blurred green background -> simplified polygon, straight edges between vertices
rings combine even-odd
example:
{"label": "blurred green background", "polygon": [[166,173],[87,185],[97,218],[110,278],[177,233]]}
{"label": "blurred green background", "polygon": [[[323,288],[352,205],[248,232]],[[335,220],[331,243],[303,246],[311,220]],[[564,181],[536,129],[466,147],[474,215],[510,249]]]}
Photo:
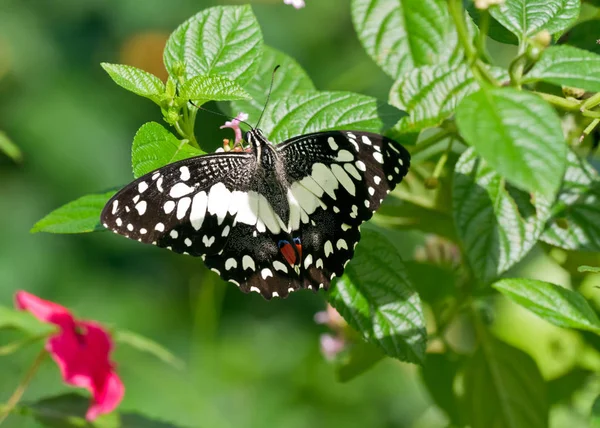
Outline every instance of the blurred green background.
{"label": "blurred green background", "polygon": [[[152,103],[116,86],[98,64],[102,61],[134,65],[165,78],[161,53],[169,32],[198,11],[217,4],[239,4],[243,1],[141,0],[0,0],[0,127],[25,153],[22,165],[0,156],[0,305],[11,306],[14,292],[20,288],[72,308],[79,316],[138,332],[166,346],[187,362],[186,370],[173,369],[155,358],[121,345],[114,354],[127,391],[120,409],[189,427],[404,427],[421,428],[446,426],[443,414],[433,406],[414,366],[387,359],[348,384],[336,382],[334,369],[319,352],[319,335],[327,331],[313,322],[313,315],[325,307],[324,295],[299,291],[286,300],[265,301],[254,293],[246,295],[205,269],[201,261],[142,245],[107,233],[72,235],[29,234],[31,226],[50,211],[82,195],[113,188],[131,181],[130,148],[135,131],[146,121],[162,121],[159,109]],[[351,24],[349,0],[307,0],[307,7],[299,11],[278,0],[252,1],[266,43],[294,57],[306,70],[319,89],[357,91],[386,100],[392,81],[375,65],[360,46]],[[494,328],[502,339],[532,354],[547,380],[557,379],[575,367],[600,368],[598,353],[591,351],[577,335],[550,325],[502,300]],[[558,252],[553,259],[538,247],[511,272],[571,286],[571,277],[556,261],[565,255]],[[0,402],[6,401],[40,348],[37,344],[8,357],[0,357]],[[572,404],[553,408],[553,426],[587,426],[584,417],[599,385],[593,384]],[[62,384],[57,367],[48,360],[23,397],[29,401],[72,390]],[[200,112],[196,132],[201,145],[208,150],[231,136],[231,130],[219,130],[224,118]],[[410,259],[425,235],[413,232],[399,235],[398,247]],[[490,49],[498,64],[505,66],[516,48],[490,41]],[[30,417],[13,415],[3,425],[12,428],[38,427]],[[11,333],[0,333],[0,346],[17,337]],[[586,281],[587,297],[592,297],[593,281]]]}
{"label": "blurred green background", "polygon": [[[267,302],[255,294],[245,295],[233,286],[224,284],[198,260],[147,247],[107,233],[72,235],[29,234],[32,225],[51,210],[82,195],[131,182],[130,147],[135,132],[145,121],[161,121],[160,111],[151,103],[116,86],[98,64],[102,61],[135,65],[163,77],[162,51],[165,40],[175,27],[203,8],[226,2],[181,0],[56,0],[50,1],[0,0],[0,128],[24,151],[24,162],[19,166],[0,154],[0,304],[11,306],[14,292],[21,288],[72,308],[79,316],[139,332],[159,342],[188,362],[188,370],[179,371],[126,346],[118,346],[115,357],[127,390],[120,410],[138,412],[191,427],[397,427],[408,426],[428,415],[428,398],[416,380],[416,367],[389,360],[347,385],[336,382],[333,369],[319,353],[319,335],[327,330],[313,322],[313,314],[325,307],[324,295],[300,292],[288,299]],[[367,93],[385,99],[392,82],[374,64],[359,45],[350,20],[349,1],[310,1],[307,8],[298,11],[279,0],[252,1],[266,42],[296,58],[321,89],[341,89]],[[0,403],[8,398],[40,347],[36,345],[0,360]],[[48,360],[24,396],[24,401],[67,391],[54,364]],[[201,112],[195,132],[205,148],[231,136],[231,130],[218,130],[225,119]],[[10,416],[5,427],[32,427],[38,425],[25,416]],[[14,337],[1,335],[0,344]],[[314,22],[328,23],[315,30]]]}

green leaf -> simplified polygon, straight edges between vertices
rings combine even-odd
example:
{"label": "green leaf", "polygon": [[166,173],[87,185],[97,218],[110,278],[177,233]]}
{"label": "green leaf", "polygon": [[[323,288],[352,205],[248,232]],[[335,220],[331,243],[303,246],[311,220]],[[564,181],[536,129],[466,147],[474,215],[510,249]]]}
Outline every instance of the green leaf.
{"label": "green leaf", "polygon": [[221,6],[205,9],[186,21],[173,32],[167,42],[164,53],[164,61],[167,69],[171,75],[177,75],[178,68],[184,65],[184,77],[188,79],[198,75],[219,75],[234,80],[242,86],[251,79],[255,72],[254,64],[258,62],[262,51],[262,33],[250,6],[244,6]]}
{"label": "green leaf", "polygon": [[126,344],[142,352],[150,354],[154,356],[169,365],[177,369],[182,369],[186,366],[182,360],[178,358],[163,346],[148,338],[128,330],[123,330],[119,329],[114,332],[114,340],[117,342]]}
{"label": "green leaf", "polygon": [[200,105],[210,101],[230,101],[244,99],[248,99],[250,96],[243,88],[233,81],[227,78],[218,76],[210,76],[200,75],[192,78],[185,82],[181,88],[181,97],[187,100],[191,100]]}
{"label": "green leaf", "polygon": [[352,345],[336,363],[335,369],[336,377],[339,382],[348,382],[353,379],[362,374],[371,368],[378,362],[386,356],[377,345],[366,342],[361,342]]}
{"label": "green leaf", "polygon": [[600,321],[597,316],[584,297],[578,293],[557,285],[542,281],[522,278],[510,278],[501,280],[493,284],[493,287],[512,300],[549,322],[560,327],[578,329],[590,331],[600,334]]}
{"label": "green leaf", "polygon": [[125,89],[143,97],[147,98],[159,104],[162,96],[165,91],[165,86],[159,78],[145,71],[132,66],[120,64],[101,63],[102,67],[117,84]]}
{"label": "green leaf", "polygon": [[535,2],[527,0],[507,0],[497,6],[493,6],[489,9],[492,16],[506,28],[518,37],[521,41],[536,34],[542,30],[546,30],[551,34],[560,34],[578,19],[580,7],[580,0],[549,0],[542,2]]}
{"label": "green leaf", "polygon": [[[406,111],[409,115],[401,119],[395,128],[402,132],[412,132],[419,131],[425,128],[438,126],[444,120],[453,114],[456,107],[463,98],[479,89],[479,86],[467,65],[452,66],[444,64],[440,65],[420,67],[404,74],[394,84],[390,93],[390,104]],[[498,68],[491,68],[490,73],[500,80],[506,77],[506,72]]]}
{"label": "green leaf", "polygon": [[23,414],[28,414],[32,416],[45,427],[58,428],[178,428],[178,426],[170,423],[149,418],[143,415],[132,413],[119,413],[115,412],[101,416],[92,422],[86,421],[85,416],[90,404],[89,398],[75,393],[68,393],[32,402],[26,402],[19,404],[17,411]]}
{"label": "green leaf", "polygon": [[591,421],[590,427],[593,428],[600,428],[600,395],[598,396],[597,396],[592,405],[590,423]]}
{"label": "green leaf", "polygon": [[292,58],[285,54],[266,45],[258,69],[249,82],[245,86],[252,99],[246,101],[236,101],[232,103],[233,115],[243,111],[249,115],[249,120],[253,121],[257,121],[263,109],[266,98],[269,92],[269,88],[272,72],[278,64],[280,67],[274,76],[273,85],[271,93],[271,100],[275,101],[288,98],[295,93],[306,91],[315,91],[314,85],[309,77],[299,64]]}
{"label": "green leaf", "polygon": [[15,162],[20,163],[23,157],[20,149],[4,132],[0,131],[0,152],[4,153]]}
{"label": "green leaf", "polygon": [[454,52],[457,46],[457,36],[448,13],[447,2],[442,0],[352,0],[352,16],[355,29],[362,44],[366,51],[387,74],[396,79],[406,72],[421,66],[447,63],[456,56]]}
{"label": "green leaf", "polygon": [[553,210],[553,216],[554,220],[549,223],[541,238],[546,243],[569,250],[592,251],[600,251],[600,181],[594,168],[584,158],[580,158],[570,150],[567,153],[567,170],[564,177],[563,183],[558,195],[558,200]]}
{"label": "green leaf", "polygon": [[[489,23],[488,36],[497,42],[508,44],[517,45],[518,41],[517,37],[491,16],[489,16]],[[490,13],[486,10],[482,11],[476,7],[474,1],[470,1],[464,6],[469,15],[473,20],[476,26],[480,28],[481,14],[484,13]]]}
{"label": "green leaf", "polygon": [[533,83],[538,81],[542,81],[559,85],[581,88],[589,91],[596,92],[600,91],[600,55],[595,54],[588,51],[569,46],[551,46],[544,51],[540,59],[526,76],[523,81],[525,83]]}
{"label": "green leaf", "polygon": [[459,406],[458,399],[454,391],[454,382],[460,367],[459,361],[452,360],[448,353],[440,354],[428,353],[426,357],[425,362],[421,368],[421,375],[423,382],[436,405],[446,413],[451,422],[457,426],[463,426],[461,415],[459,411]]}
{"label": "green leaf", "polygon": [[280,99],[276,102],[271,103],[266,109],[261,127],[265,133],[273,142],[277,143],[297,135],[334,129],[339,130],[356,130],[379,133],[393,126],[406,113],[388,104],[383,103],[372,97],[348,92],[303,92],[293,97]]}
{"label": "green leaf", "polygon": [[548,428],[548,408],[546,386],[538,368],[533,359],[524,352],[513,347],[490,336],[486,336],[478,349],[466,366],[464,383],[465,389],[465,401],[471,428],[518,428],[522,427],[533,428]]}
{"label": "green leaf", "polygon": [[38,320],[29,313],[24,311],[19,310],[3,306],[0,306],[0,330],[5,329],[16,329],[21,331],[30,336],[38,336],[50,333],[56,329],[52,326]]}
{"label": "green leaf", "polygon": [[453,196],[454,216],[457,232],[463,243],[463,248],[475,274],[482,282],[486,283],[496,278],[524,257],[537,241],[550,214],[550,204],[543,196],[535,194],[532,202],[530,195],[511,186],[482,159],[477,156],[475,150],[471,149],[464,152],[456,165],[453,182]]}
{"label": "green leaf", "polygon": [[103,226],[100,223],[100,215],[104,206],[108,201],[116,192],[110,191],[105,193],[86,195],[59,208],[53,211],[35,224],[31,230],[30,233],[42,232],[67,234],[82,233],[104,230]]}
{"label": "green leaf", "polygon": [[380,232],[373,229],[363,228],[361,243],[351,263],[347,266],[345,274],[336,282],[335,286],[328,296],[328,300],[352,327],[358,331],[368,341],[378,346],[389,356],[412,363],[423,363],[426,341],[425,321],[420,299],[410,283],[402,259],[394,250],[392,243]]}
{"label": "green leaf", "polygon": [[491,166],[514,185],[526,191],[537,192],[551,199],[556,195],[566,166],[566,155],[567,149],[558,115],[547,103],[535,95],[507,88],[483,89],[464,98],[456,110],[456,121],[461,134]]}
{"label": "green leaf", "polygon": [[578,272],[583,272],[600,273],[600,267],[595,267],[583,265],[578,267]]}
{"label": "green leaf", "polygon": [[186,140],[178,140],[174,135],[161,125],[155,122],[150,122],[143,125],[137,132],[134,138],[132,149],[132,166],[135,179],[170,163],[203,154],[201,151],[189,145]]}

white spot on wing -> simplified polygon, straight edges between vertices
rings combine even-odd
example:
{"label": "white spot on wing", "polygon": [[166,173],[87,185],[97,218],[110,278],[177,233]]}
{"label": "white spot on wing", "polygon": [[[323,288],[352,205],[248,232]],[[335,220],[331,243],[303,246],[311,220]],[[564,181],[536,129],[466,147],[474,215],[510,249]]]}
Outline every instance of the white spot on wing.
{"label": "white spot on wing", "polygon": [[361,171],[365,172],[366,170],[366,165],[361,160],[357,160],[356,163],[355,162],[357,168]]}
{"label": "white spot on wing", "polygon": [[177,205],[177,207],[176,218],[180,220],[184,218],[191,204],[191,198],[189,197],[185,197],[181,199],[180,199]]}
{"label": "white spot on wing", "polygon": [[168,214],[169,214],[174,210],[175,206],[176,205],[174,201],[168,200],[170,201],[165,202],[165,203],[163,207],[165,213]]}
{"label": "white spot on wing", "polygon": [[353,164],[349,163],[345,163],[343,166],[345,170],[357,180],[361,182],[362,178],[360,174]]}
{"label": "white spot on wing", "polygon": [[288,269],[287,269],[286,265],[281,262],[277,260],[273,262],[273,265],[275,269],[281,271],[285,273],[288,273]]}
{"label": "white spot on wing", "polygon": [[331,171],[327,166],[321,163],[315,163],[312,168],[312,177],[325,191],[332,199],[336,200],[335,191],[338,187],[338,182],[336,178]]}
{"label": "white spot on wing", "polygon": [[351,226],[344,223],[344,224],[341,225],[341,229],[344,231],[346,231],[352,228],[351,227]]}
{"label": "white spot on wing", "polygon": [[192,204],[190,215],[190,222],[192,226],[195,230],[199,230],[203,223],[205,217],[208,198],[206,192],[203,191],[196,194],[193,199]]}
{"label": "white spot on wing", "polygon": [[143,215],[146,211],[147,207],[147,205],[146,201],[140,201],[135,207],[139,214],[139,215]]}
{"label": "white spot on wing", "polygon": [[348,248],[346,241],[343,239],[339,239],[336,244],[337,249],[340,250],[343,248],[347,250]]}
{"label": "white spot on wing", "polygon": [[207,247],[210,247],[215,241],[215,237],[213,236],[209,238],[209,237],[205,235],[202,240],[203,244]]}
{"label": "white spot on wing", "polygon": [[327,141],[332,150],[334,150],[334,151],[338,149],[338,145],[336,143],[334,138],[333,137],[329,137]]}
{"label": "white spot on wing", "polygon": [[383,155],[382,154],[378,152],[374,152],[373,155],[374,159],[378,162],[382,164],[384,163]]}
{"label": "white spot on wing", "polygon": [[232,269],[237,267],[237,263],[236,259],[232,258],[230,258],[226,260],[225,265],[225,269],[228,270]]}
{"label": "white spot on wing", "polygon": [[184,241],[185,245],[189,247],[192,245],[192,241],[188,238],[187,237]]}
{"label": "white spot on wing", "polygon": [[143,228],[140,229],[140,234],[145,234],[147,233],[147,229]]}
{"label": "white spot on wing", "polygon": [[228,236],[228,235],[230,231],[230,227],[228,224],[223,230],[221,236],[224,237]]}
{"label": "white spot on wing", "polygon": [[379,185],[381,182],[381,178],[379,176],[375,175],[373,178],[374,181],[376,185]]}
{"label": "white spot on wing", "polygon": [[162,232],[165,230],[165,227],[163,223],[160,222],[155,225],[155,230]]}
{"label": "white spot on wing", "polygon": [[320,258],[316,261],[315,266],[318,268],[322,269],[323,267],[323,260]]}
{"label": "white spot on wing", "polygon": [[118,200],[114,200],[113,203],[112,212],[113,216],[116,212],[118,207]]}
{"label": "white spot on wing", "polygon": [[156,172],[156,173],[152,175],[152,180],[155,181],[159,176],[160,178],[160,173]]}
{"label": "white spot on wing", "polygon": [[134,228],[132,224],[128,224],[127,227],[127,228],[129,231],[133,231]]}
{"label": "white spot on wing", "polygon": [[376,190],[372,187],[368,187],[368,193],[372,196],[374,195],[375,191]]}
{"label": "white spot on wing", "polygon": [[291,185],[290,190],[300,207],[309,215],[313,213],[320,204],[319,200],[313,193],[308,190],[298,182],[296,182]]}
{"label": "white spot on wing", "polygon": [[138,184],[138,189],[139,193],[143,193],[144,191],[148,189],[148,184],[144,181],[143,181]]}
{"label": "white spot on wing", "polygon": [[163,189],[162,185],[163,181],[163,177],[160,177],[157,182],[156,185],[158,190],[162,193],[164,189]]}
{"label": "white spot on wing", "polygon": [[190,172],[187,166],[183,166],[181,167],[180,168],[180,178],[182,181],[186,181],[189,180],[190,176]]}
{"label": "white spot on wing", "polygon": [[349,176],[340,165],[336,164],[331,164],[331,170],[337,179],[342,185],[348,193],[355,197],[356,191],[354,183]]}
{"label": "white spot on wing", "polygon": [[397,153],[400,154],[400,152],[395,146],[393,143],[388,144],[388,147]]}
{"label": "white spot on wing", "polygon": [[248,192],[240,192],[238,198],[239,196],[238,210],[236,218],[236,222],[247,224],[252,226],[256,224],[258,219],[257,217],[258,209],[258,194],[253,191]]}
{"label": "white spot on wing", "polygon": [[308,269],[310,265],[311,265],[313,261],[312,256],[313,255],[309,254],[305,257],[304,264],[305,269]]}
{"label": "white spot on wing", "polygon": [[254,261],[251,256],[247,255],[244,255],[242,259],[242,265],[244,270],[248,269],[255,270],[255,265]]}
{"label": "white spot on wing", "polygon": [[207,209],[210,214],[217,216],[219,226],[222,223],[227,213],[229,204],[230,197],[230,193],[223,183],[220,182],[212,186],[208,198],[208,204]]}
{"label": "white spot on wing", "polygon": [[362,142],[367,145],[372,145],[372,143],[371,141],[368,137],[363,135],[362,138]]}
{"label": "white spot on wing", "polygon": [[261,270],[261,277],[265,280],[269,277],[273,277],[273,275],[272,271],[268,268],[265,268]]}
{"label": "white spot on wing", "polygon": [[258,212],[260,219],[269,230],[272,233],[276,235],[280,233],[281,229],[275,213],[272,208],[270,204],[267,200],[263,195],[259,195],[259,205]]}
{"label": "white spot on wing", "polygon": [[327,257],[330,255],[328,254],[333,254],[333,246],[331,242],[331,241],[328,240],[325,244],[324,247],[325,257]]}
{"label": "white spot on wing", "polygon": [[354,157],[351,152],[350,152],[346,150],[340,150],[336,158],[336,161],[341,162],[350,162],[354,160]]}
{"label": "white spot on wing", "polygon": [[176,239],[178,236],[178,232],[175,230],[171,230],[170,235],[171,238]]}
{"label": "white spot on wing", "polygon": [[190,193],[194,190],[194,187],[191,187],[182,182],[175,184],[170,190],[169,195],[174,198],[179,198],[186,195]]}

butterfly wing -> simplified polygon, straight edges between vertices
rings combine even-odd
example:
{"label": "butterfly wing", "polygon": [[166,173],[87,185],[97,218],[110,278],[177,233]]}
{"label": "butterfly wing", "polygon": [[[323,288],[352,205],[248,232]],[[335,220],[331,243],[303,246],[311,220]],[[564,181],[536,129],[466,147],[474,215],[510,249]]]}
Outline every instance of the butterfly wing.
{"label": "butterfly wing", "polygon": [[[290,185],[290,222],[293,235],[297,233],[301,236],[302,248],[302,269],[303,287],[328,287],[331,279],[342,274],[344,267],[354,254],[354,249],[360,238],[360,224],[371,218],[386,196],[405,176],[410,165],[410,155],[404,148],[388,138],[377,134],[353,131],[330,131],[321,133],[309,134],[289,140],[276,147],[286,163],[286,171]],[[308,217],[308,221],[292,222],[297,217]]]}
{"label": "butterfly wing", "polygon": [[168,165],[139,178],[118,192],[106,205],[101,215],[101,222],[107,228],[128,238],[156,245],[179,253],[202,257],[208,267],[217,272],[226,280],[235,283],[244,291],[259,291],[267,300],[274,295],[285,297],[288,293],[301,287],[298,274],[284,261],[277,244],[281,239],[292,239],[281,226],[282,222],[274,213],[273,209],[261,192],[265,192],[256,174],[256,159],[251,153],[220,153],[191,158]]}

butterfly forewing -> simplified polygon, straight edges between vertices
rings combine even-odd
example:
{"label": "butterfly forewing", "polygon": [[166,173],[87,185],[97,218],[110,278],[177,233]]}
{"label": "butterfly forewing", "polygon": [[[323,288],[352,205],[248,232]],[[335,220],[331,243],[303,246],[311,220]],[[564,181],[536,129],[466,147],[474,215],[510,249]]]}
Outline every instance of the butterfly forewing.
{"label": "butterfly forewing", "polygon": [[388,138],[375,134],[351,131],[332,131],[305,135],[287,141],[277,146],[272,146],[257,129],[247,133],[252,147],[252,152],[212,154],[188,159],[168,165],[144,176],[125,187],[108,202],[102,213],[101,220],[105,227],[129,238],[167,248],[177,252],[202,257],[208,267],[246,292],[257,291],[268,299],[274,296],[286,297],[289,293],[300,288],[328,288],[332,277],[341,275],[360,238],[360,224],[371,217],[386,196],[407,173],[410,160],[408,152]]}

